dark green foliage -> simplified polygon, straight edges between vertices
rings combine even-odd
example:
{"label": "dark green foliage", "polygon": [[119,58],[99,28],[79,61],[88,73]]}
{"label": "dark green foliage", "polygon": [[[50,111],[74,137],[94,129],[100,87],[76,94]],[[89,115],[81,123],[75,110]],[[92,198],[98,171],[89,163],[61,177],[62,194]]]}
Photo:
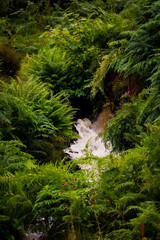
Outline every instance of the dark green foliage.
{"label": "dark green foliage", "polygon": [[[39,51],[38,56],[34,56],[31,58],[29,58],[29,62],[26,66],[26,63],[23,68],[25,72],[26,67],[27,67],[29,74],[33,74],[33,75],[38,77],[42,82],[48,82],[53,89],[58,88],[54,90],[57,92],[62,88],[63,91],[63,77],[66,81],[67,80],[65,75],[67,74],[67,71],[69,67],[69,60],[67,63],[67,59],[66,52],[62,52],[60,49],[56,48],[57,47],[51,49],[48,45],[48,47]],[[64,83],[66,88],[67,88],[67,84],[65,80]],[[69,85],[68,88],[69,90]]]}
{"label": "dark green foliage", "polygon": [[19,141],[14,140],[10,141],[1,141],[0,146],[0,153],[1,157],[0,168],[1,174],[7,173],[8,171],[13,174],[17,171],[24,171],[25,169],[33,166],[34,161],[32,156],[26,153],[21,151],[20,149],[25,149],[26,147]]}
{"label": "dark green foliage", "polygon": [[[38,76],[41,81],[50,83],[52,89],[56,92],[62,91],[65,95],[69,95],[71,99],[73,98],[85,96],[87,99],[89,96],[90,84],[93,74],[98,66],[98,62],[104,53],[104,48],[108,48],[107,43],[114,38],[118,39],[122,28],[129,28],[129,22],[126,20],[115,14],[106,13],[102,10],[100,17],[95,19],[87,18],[78,18],[74,15],[73,17],[67,25],[57,25],[53,30],[52,28],[41,36],[43,38],[50,39],[50,45],[40,50],[38,54],[29,59],[28,63],[23,65],[23,75],[26,71],[26,76],[30,76],[32,74],[37,77]],[[117,24],[122,21],[121,25]]]}
{"label": "dark green foliage", "polygon": [[11,1],[9,0],[3,0],[5,1],[0,1],[0,9],[2,9],[1,16],[2,16],[9,12],[11,8]]}
{"label": "dark green foliage", "polygon": [[85,1],[71,0],[71,3],[69,5],[69,9],[75,13],[80,15],[81,16],[85,17],[89,15],[92,15],[90,16],[95,17],[99,15],[101,11],[101,9],[105,10],[107,6],[106,5],[104,2],[105,1],[99,0],[100,1],[95,0],[89,1]]}
{"label": "dark green foliage", "polygon": [[2,0],[4,1],[0,1],[0,6],[2,10],[0,16],[3,16],[15,13],[15,12],[20,11],[21,13],[22,9],[24,11],[28,9],[26,8],[30,8],[30,12],[32,12],[33,8],[38,10],[39,11],[43,12],[43,11],[47,10],[48,6],[48,0],[29,0],[31,1],[23,0]]}
{"label": "dark green foliage", "polygon": [[[11,79],[9,84],[1,81],[0,105],[0,239],[13,240],[20,240],[24,238],[24,231],[38,229],[43,232],[43,239],[92,240],[160,240],[160,164],[159,160],[160,150],[160,129],[159,104],[160,100],[159,67],[159,13],[160,5],[159,1],[143,0],[79,1],[75,0],[57,1],[40,0],[30,1],[6,1],[1,2],[3,6],[2,15],[13,13],[0,20],[2,36],[0,42],[5,42],[26,56],[19,74],[26,77],[22,80],[18,78]],[[77,100],[84,98],[84,106],[91,95],[102,102],[108,98],[118,105],[116,116],[110,120],[103,135],[106,142],[111,141],[114,150],[124,151],[116,156],[112,154],[103,158],[93,156],[85,149],[86,158],[70,162],[67,158],[62,162],[64,145],[70,139],[76,137],[72,132],[73,109],[65,96],[69,96],[75,106]],[[20,67],[19,55],[8,48],[3,47],[0,62],[1,75],[15,76]],[[94,164],[90,170],[73,171],[77,163],[84,164]],[[143,87],[147,87],[141,94],[137,95]],[[5,72],[7,64],[10,69]]]}
{"label": "dark green foliage", "polygon": [[47,154],[47,150],[44,146],[46,141],[53,143],[61,140],[62,142],[68,139],[73,137],[72,128],[72,120],[73,112],[71,107],[66,99],[62,99],[60,95],[54,96],[52,94],[47,88],[45,84],[39,83],[35,80],[31,79],[26,82],[19,79],[17,83],[14,79],[11,84],[3,83],[2,85],[3,91],[0,95],[1,102],[0,107],[1,112],[0,125],[3,140],[20,139],[23,143],[27,145],[28,149],[32,150],[35,154],[41,151],[41,158],[45,158],[45,151]]}
{"label": "dark green foliage", "polygon": [[21,142],[17,141],[1,141],[0,146],[0,155],[1,159],[0,164],[0,189],[1,193],[0,206],[1,211],[0,224],[0,237],[7,240],[10,239],[20,239],[18,240],[24,239],[24,230],[21,225],[24,218],[30,214],[32,210],[32,203],[27,197],[22,186],[22,182],[15,176],[16,172],[25,172],[29,171],[33,168],[34,170],[34,161],[32,156],[28,154],[21,151],[21,149],[24,149],[25,147]]}
{"label": "dark green foliage", "polygon": [[[159,185],[159,162],[158,158],[160,149],[159,144],[160,131],[159,127],[148,125],[148,132],[142,135],[141,147],[137,147],[122,154],[116,157],[110,156],[110,161],[105,171],[102,175],[102,178],[100,186],[102,197],[107,200],[103,203],[106,209],[101,214],[100,220],[101,218],[102,227],[106,224],[105,226],[108,238],[115,239],[137,239],[141,236],[151,239],[159,239],[159,205],[159,199],[158,195],[160,190]],[[144,225],[144,230],[140,227]]]}
{"label": "dark green foliage", "polygon": [[104,133],[104,138],[106,138],[111,141],[113,147],[113,151],[119,150],[123,150],[126,148],[133,147],[132,143],[126,139],[125,134],[128,133],[134,136],[134,135],[138,134],[138,132],[136,128],[136,117],[138,113],[138,108],[137,104],[131,103],[127,103],[129,104],[125,104],[113,119],[109,120],[106,131],[106,137]]}
{"label": "dark green foliage", "polygon": [[141,139],[140,136],[137,136],[141,131],[146,129],[145,124],[149,122],[150,123],[157,120],[158,125],[158,121],[159,111],[153,111],[153,110],[155,106],[155,96],[151,93],[149,89],[145,89],[136,97],[131,98],[130,94],[131,93],[127,91],[124,95],[121,96],[121,102],[129,101],[131,102],[125,103],[124,103],[117,113],[115,117],[110,120],[109,121],[107,126],[103,134],[102,134],[106,143],[109,139],[109,141],[111,141],[113,147],[113,151],[122,150],[130,148],[134,146],[134,144],[139,144]]}
{"label": "dark green foliage", "polygon": [[[117,75],[119,74],[121,82],[128,81],[128,89],[131,89],[131,95],[141,91],[143,87],[149,86],[150,84],[152,95],[149,102],[147,103],[151,105],[146,106],[143,110],[143,122],[148,121],[152,122],[159,117],[159,49],[160,47],[158,38],[159,34],[159,1],[143,1],[137,2],[135,1],[136,6],[138,6],[139,10],[142,14],[141,21],[137,21],[136,26],[132,26],[130,31],[121,32],[120,36],[124,38],[117,41],[110,42],[109,45],[111,49],[110,53],[106,56],[104,56],[103,60],[99,69],[97,70],[92,82],[92,91],[94,96],[101,91],[104,95],[108,94],[106,88],[112,79],[108,78],[110,71],[114,71]],[[113,90],[113,94],[116,93],[116,97],[115,95],[114,98],[117,102],[117,94],[114,90],[118,87],[118,82],[114,81]],[[148,116],[149,108],[152,108],[150,117]],[[124,92],[121,90],[124,94],[126,86],[124,86]],[[144,119],[145,114],[148,118]],[[122,11],[121,16],[124,16]],[[126,12],[128,9],[126,7]],[[145,113],[145,108],[147,112]]]}
{"label": "dark green foliage", "polygon": [[12,49],[8,46],[6,45],[0,44],[0,55],[1,69],[0,76],[3,77],[8,76],[12,76],[12,77],[16,75],[18,71],[19,69],[20,71],[20,62],[21,58],[19,54],[17,53]]}
{"label": "dark green foliage", "polygon": [[[2,217],[0,223],[0,227],[4,227],[8,220],[12,223],[12,227],[8,229],[7,233],[11,235],[16,222],[19,224],[23,223],[28,224],[32,218],[45,217],[46,224],[52,223],[53,224],[49,231],[49,236],[53,238],[62,239],[68,234],[68,236],[75,231],[77,237],[83,239],[81,234],[84,230],[87,239],[98,239],[98,236],[104,236],[104,239],[130,239],[137,240],[142,236],[152,240],[159,239],[160,222],[159,207],[159,196],[160,192],[159,183],[159,155],[160,149],[159,144],[160,134],[160,130],[158,126],[147,125],[147,132],[142,134],[141,146],[123,153],[114,158],[113,154],[103,159],[93,158],[98,161],[98,165],[103,171],[100,175],[99,179],[94,180],[94,173],[89,172],[84,174],[82,171],[72,174],[68,172],[70,168],[69,166],[63,167],[62,166],[57,167],[50,164],[39,167],[34,164],[31,156],[20,151],[20,147],[24,147],[21,143],[15,142],[4,142],[0,145],[1,159],[3,164],[7,161],[7,165],[3,166],[3,172],[10,171],[15,174],[8,173],[0,177],[0,189],[3,196],[0,201],[3,206]],[[93,160],[92,156],[88,156],[85,160]],[[17,168],[17,163],[26,167]],[[74,231],[69,231],[73,223]],[[5,161],[6,152],[8,153],[8,157]],[[100,229],[96,230],[98,224]],[[7,210],[10,205],[10,211]],[[52,220],[48,219],[52,216]],[[42,231],[46,231],[44,227]],[[5,194],[6,190],[9,193]]]}
{"label": "dark green foliage", "polygon": [[[63,163],[58,167],[51,164],[40,166],[34,164],[34,160],[31,155],[22,152],[20,149],[25,147],[19,141],[6,142],[1,143],[0,148],[2,163],[0,167],[3,172],[1,170],[0,185],[0,190],[3,196],[0,201],[0,206],[3,211],[1,211],[0,226],[1,231],[5,231],[7,222],[12,226],[6,231],[8,235],[12,235],[16,238],[16,233],[11,230],[17,227],[17,233],[21,228],[22,223],[27,227],[32,221],[36,223],[38,218],[45,217],[45,224],[46,224],[42,230],[45,231],[45,226],[47,229],[49,222],[53,224],[54,233],[50,230],[52,238],[57,235],[57,240],[59,237],[59,231],[61,231],[65,228],[68,235],[68,228],[70,228],[70,223],[71,219],[70,212],[71,207],[72,207],[75,229],[77,224],[81,223],[82,227],[87,229],[86,226],[86,217],[88,216],[88,212],[93,208],[87,204],[85,205],[85,197],[82,197],[83,191],[89,186],[86,182],[88,178],[83,174],[71,174],[69,165],[63,166]],[[33,209],[33,203],[35,204]],[[52,216],[52,220],[48,220],[51,218]],[[64,236],[63,232],[61,236]],[[84,211],[82,208],[83,205]]]}

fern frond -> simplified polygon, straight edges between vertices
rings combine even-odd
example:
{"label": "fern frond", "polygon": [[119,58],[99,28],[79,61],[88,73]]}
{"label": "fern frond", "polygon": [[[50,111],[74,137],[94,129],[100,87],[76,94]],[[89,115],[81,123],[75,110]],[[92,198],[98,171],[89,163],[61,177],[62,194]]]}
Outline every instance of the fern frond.
{"label": "fern frond", "polygon": [[94,98],[98,91],[99,90],[104,94],[103,86],[103,82],[106,76],[106,75],[110,68],[110,64],[111,60],[115,57],[115,55],[111,56],[109,55],[105,55],[103,58],[102,62],[100,66],[97,70],[90,85],[91,87],[91,96]]}

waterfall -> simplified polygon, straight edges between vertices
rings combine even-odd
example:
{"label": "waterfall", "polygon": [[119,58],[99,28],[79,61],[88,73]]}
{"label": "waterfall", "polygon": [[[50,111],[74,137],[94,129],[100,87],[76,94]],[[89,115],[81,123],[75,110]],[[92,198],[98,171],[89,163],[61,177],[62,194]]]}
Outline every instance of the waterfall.
{"label": "waterfall", "polygon": [[109,119],[113,117],[113,115],[111,109],[111,105],[110,103],[106,103],[103,107],[103,108],[96,121],[93,123],[88,119],[86,118],[82,119],[78,119],[76,123],[75,122],[75,127],[80,137],[80,138],[72,143],[69,148],[63,151],[69,155],[71,159],[76,159],[80,158],[84,156],[86,151],[90,152],[93,155],[99,157],[104,157],[110,154],[110,153],[112,149],[111,144],[108,144],[109,148],[106,148],[104,143],[102,137],[99,137],[99,133],[103,131]]}
{"label": "waterfall", "polygon": [[78,119],[75,125],[76,130],[77,130],[80,137],[81,138],[77,140],[72,144],[71,144],[70,148],[64,150],[64,152],[68,154],[69,155],[71,159],[77,159],[84,156],[85,154],[85,149],[93,155],[99,157],[105,157],[105,156],[110,154],[111,148],[111,146],[108,148],[105,147],[104,143],[102,138],[97,135],[99,135],[99,131],[98,130],[95,126],[97,125],[97,122],[92,124],[90,120],[86,118],[84,119]]}
{"label": "waterfall", "polygon": [[[108,119],[112,118],[113,117],[112,113],[110,109],[110,105],[105,105],[102,111],[98,116],[96,121],[92,123],[89,119],[86,118],[82,119],[78,119],[76,123],[75,122],[75,127],[80,137],[79,139],[74,141],[69,148],[65,149],[63,151],[69,155],[71,159],[77,159],[77,160],[82,157],[85,156],[86,151],[90,152],[93,155],[99,157],[104,157],[110,154],[110,152],[112,148],[110,144],[107,145],[110,146],[106,148],[102,138],[98,136],[100,132],[102,132],[107,123]],[[91,172],[89,171],[93,169],[94,169],[94,178],[92,173],[92,177],[96,180],[97,180],[99,176],[99,174],[96,161],[93,160],[92,163],[88,164],[80,164],[80,168],[83,170]],[[43,233],[38,231],[33,233],[29,231],[26,235],[26,239],[29,240],[39,240],[43,234]]]}

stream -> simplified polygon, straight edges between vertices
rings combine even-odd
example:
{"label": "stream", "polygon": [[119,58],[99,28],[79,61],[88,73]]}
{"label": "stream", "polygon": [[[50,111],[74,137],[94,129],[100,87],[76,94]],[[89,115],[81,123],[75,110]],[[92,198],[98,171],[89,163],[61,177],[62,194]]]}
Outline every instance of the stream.
{"label": "stream", "polygon": [[109,154],[110,154],[111,148],[107,149],[104,144],[102,138],[98,136],[100,132],[98,126],[97,122],[93,123],[88,119],[86,118],[82,119],[78,119],[75,125],[75,127],[80,137],[78,140],[74,141],[74,143],[68,148],[63,151],[69,155],[71,159],[78,159],[84,156],[85,156],[85,149],[93,155],[99,157],[104,157]]}
{"label": "stream", "polygon": [[[110,154],[110,153],[112,149],[111,144],[106,144],[109,146],[106,148],[102,138],[99,135],[104,129],[109,119],[113,117],[112,111],[111,109],[112,107],[110,103],[106,103],[103,107],[101,112],[93,123],[87,118],[82,119],[78,119],[76,123],[75,122],[75,127],[80,137],[80,138],[72,143],[69,148],[64,150],[64,152],[68,154],[71,160],[72,159],[77,159],[77,162],[80,157],[85,157],[86,151],[97,157],[104,157]],[[86,168],[84,166],[84,165],[79,167],[82,169]]]}
{"label": "stream", "polygon": [[[112,148],[110,144],[108,144],[108,148],[106,148],[103,142],[102,137],[99,137],[99,135],[104,129],[109,119],[113,117],[110,106],[109,104],[105,104],[103,108],[101,113],[98,116],[96,121],[92,123],[88,118],[80,119],[78,119],[74,126],[75,126],[76,129],[80,137],[79,139],[74,141],[70,146],[69,148],[63,150],[68,155],[71,160],[76,159],[78,163],[78,158],[85,157],[86,153],[86,151],[91,153],[93,155],[99,157],[104,157],[110,154]],[[88,164],[78,164],[81,170],[90,170],[94,169],[94,171],[97,178],[98,174],[98,173],[95,160],[92,163]],[[29,231],[26,235],[26,240],[39,240],[43,233],[38,231],[33,233]]]}

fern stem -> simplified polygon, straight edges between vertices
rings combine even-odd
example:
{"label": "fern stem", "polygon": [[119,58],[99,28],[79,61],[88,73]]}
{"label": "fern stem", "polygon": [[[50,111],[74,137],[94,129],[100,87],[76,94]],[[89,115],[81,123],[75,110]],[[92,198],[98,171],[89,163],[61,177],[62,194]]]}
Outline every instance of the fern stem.
{"label": "fern stem", "polygon": [[102,240],[103,239],[101,230],[100,226],[97,215],[96,211],[96,207],[97,206],[93,205],[94,211],[94,215],[97,223],[98,229],[98,233],[100,237],[100,240]]}
{"label": "fern stem", "polygon": [[76,238],[76,236],[74,226],[74,219],[72,207],[72,203],[71,190],[70,183],[69,186],[69,195],[70,205],[69,212],[70,210],[71,224],[71,236],[70,234],[71,240],[75,240]]}

